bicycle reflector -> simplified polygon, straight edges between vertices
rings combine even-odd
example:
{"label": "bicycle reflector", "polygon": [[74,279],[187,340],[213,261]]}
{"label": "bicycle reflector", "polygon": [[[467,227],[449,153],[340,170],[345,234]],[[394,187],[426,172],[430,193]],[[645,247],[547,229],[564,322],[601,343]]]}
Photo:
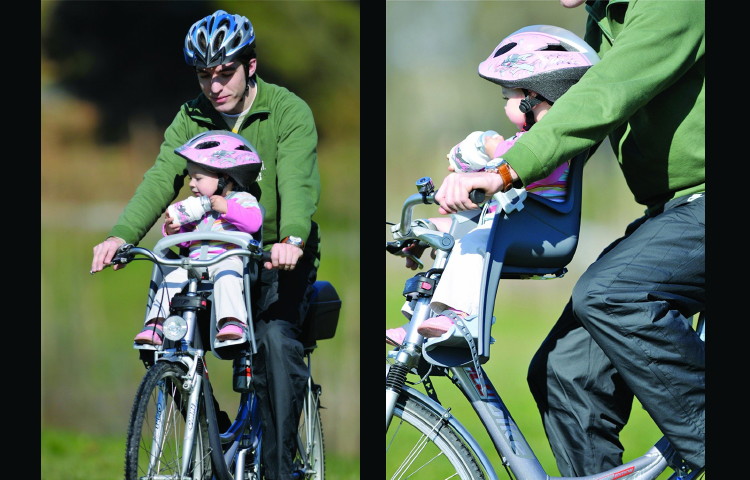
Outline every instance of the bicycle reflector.
{"label": "bicycle reflector", "polygon": [[172,341],[177,341],[183,339],[187,332],[187,321],[178,315],[172,315],[165,320],[163,324],[163,333],[166,338]]}

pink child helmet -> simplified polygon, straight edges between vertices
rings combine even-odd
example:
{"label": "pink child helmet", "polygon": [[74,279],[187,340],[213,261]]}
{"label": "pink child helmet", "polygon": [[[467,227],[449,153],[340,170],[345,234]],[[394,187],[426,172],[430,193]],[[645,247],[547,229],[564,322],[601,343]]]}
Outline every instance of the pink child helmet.
{"label": "pink child helmet", "polygon": [[195,136],[182,146],[175,149],[175,153],[209,171],[226,174],[240,187],[245,189],[255,182],[262,168],[262,162],[253,146],[242,136],[229,131],[216,130],[201,133]]}
{"label": "pink child helmet", "polygon": [[[506,88],[523,89],[527,97],[521,104],[521,111],[530,115],[531,106],[546,99],[550,104],[554,102],[584,75],[589,68],[600,60],[592,47],[574,33],[559,27],[547,25],[532,25],[520,29],[506,37],[478,67],[478,72],[481,77]],[[529,96],[528,90],[532,90],[544,98],[538,99]]]}

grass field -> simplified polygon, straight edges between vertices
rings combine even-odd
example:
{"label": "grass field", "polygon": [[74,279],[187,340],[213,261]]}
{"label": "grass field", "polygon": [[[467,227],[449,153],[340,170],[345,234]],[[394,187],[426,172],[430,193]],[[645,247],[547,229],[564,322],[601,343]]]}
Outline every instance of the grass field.
{"label": "grass field", "polygon": [[[42,433],[41,441],[42,453],[45,460],[42,464],[41,478],[45,480],[110,480],[122,477],[124,458],[125,441],[124,436],[103,436],[48,429]],[[359,480],[359,464],[356,459],[329,453],[326,457],[326,464],[330,479]]]}

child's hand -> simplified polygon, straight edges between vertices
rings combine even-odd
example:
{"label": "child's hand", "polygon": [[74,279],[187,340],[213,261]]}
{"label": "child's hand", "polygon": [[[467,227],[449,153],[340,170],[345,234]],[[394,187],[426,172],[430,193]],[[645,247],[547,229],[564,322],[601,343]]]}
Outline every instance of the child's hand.
{"label": "child's hand", "polygon": [[210,198],[212,210],[222,214],[227,214],[227,202],[226,198],[220,195],[211,195]]}
{"label": "child's hand", "polygon": [[494,153],[498,146],[501,142],[505,141],[504,137],[495,132],[489,131],[484,134],[482,138],[484,145],[484,150],[489,157],[494,157]]}
{"label": "child's hand", "polygon": [[166,235],[170,235],[174,234],[179,233],[180,229],[180,225],[174,225],[172,217],[171,217],[168,212],[165,215],[165,219],[164,232]]}
{"label": "child's hand", "polygon": [[409,245],[403,248],[404,256],[406,256],[406,267],[410,269],[414,270],[423,267],[413,259],[405,255],[413,255],[417,259],[419,259],[426,248],[426,247],[418,242]]}

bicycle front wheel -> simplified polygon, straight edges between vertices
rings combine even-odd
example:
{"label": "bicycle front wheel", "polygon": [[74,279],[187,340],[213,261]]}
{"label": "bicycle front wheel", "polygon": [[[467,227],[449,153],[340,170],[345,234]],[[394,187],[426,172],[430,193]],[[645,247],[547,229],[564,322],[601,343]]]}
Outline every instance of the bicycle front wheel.
{"label": "bicycle front wheel", "polygon": [[458,478],[466,480],[476,480],[488,478],[476,457],[472,448],[459,432],[446,421],[438,411],[406,392],[402,392],[395,406],[394,415],[386,434],[386,478],[397,479],[405,478],[414,479]]}
{"label": "bicycle front wheel", "polygon": [[202,396],[199,398],[197,410],[189,413],[194,416],[194,434],[187,469],[183,472],[184,459],[187,455],[185,448],[186,418],[188,418],[190,392],[184,388],[186,369],[184,365],[167,362],[156,362],[147,372],[142,381],[135,398],[130,420],[127,443],[125,469],[125,480],[189,479],[194,480],[210,480],[212,476],[208,430]]}
{"label": "bicycle front wheel", "polygon": [[309,379],[298,430],[298,447],[294,462],[298,471],[302,473],[303,478],[311,480],[323,480],[325,476],[325,451],[321,417],[320,412],[320,403],[321,387]]}

